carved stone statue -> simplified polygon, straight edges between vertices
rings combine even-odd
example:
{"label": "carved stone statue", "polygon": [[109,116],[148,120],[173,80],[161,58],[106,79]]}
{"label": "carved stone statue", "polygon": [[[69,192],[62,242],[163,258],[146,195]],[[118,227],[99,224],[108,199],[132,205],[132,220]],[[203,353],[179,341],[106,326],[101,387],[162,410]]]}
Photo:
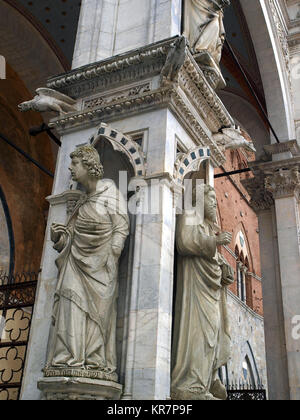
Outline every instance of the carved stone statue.
{"label": "carved stone statue", "polygon": [[[218,245],[228,245],[232,239],[232,234],[225,232],[216,234],[216,212],[217,204],[215,190],[209,186],[201,186],[204,190],[204,221],[199,219],[197,206],[193,215],[194,223],[191,223],[191,215],[186,212],[178,218],[177,233],[177,247],[179,256],[178,267],[178,276],[174,339],[172,361],[172,400],[222,400],[227,398],[226,391],[218,377],[218,369],[227,363],[230,355],[230,337],[226,301],[226,287],[234,282],[234,272],[222,255],[218,251]],[[196,191],[194,188],[193,193],[194,200]]]}
{"label": "carved stone statue", "polygon": [[19,110],[22,112],[30,111],[31,110],[39,112],[55,112],[61,115],[71,112],[77,112],[76,104],[75,100],[57,91],[51,89],[45,88],[40,88],[36,90],[37,95],[30,101],[24,102],[18,105]]}
{"label": "carved stone statue", "polygon": [[194,53],[198,53],[202,51],[206,51],[210,53],[215,62],[219,64],[221,59],[222,51],[225,39],[225,31],[223,23],[223,11],[225,7],[230,5],[230,0],[186,0],[185,15],[185,25],[184,34],[188,39],[191,47]]}
{"label": "carved stone statue", "polygon": [[103,179],[103,171],[98,152],[91,146],[81,146],[71,154],[72,161],[70,168],[73,180],[79,182],[85,189],[87,194],[78,202],[66,226],[54,223],[51,228],[51,238],[54,243],[54,248],[61,254],[56,261],[59,272],[54,301],[52,329],[50,333],[47,364],[44,373],[46,377],[80,377],[117,382],[116,364],[116,307],[118,292],[118,269],[119,259],[129,232],[129,221],[125,201],[112,181]]}

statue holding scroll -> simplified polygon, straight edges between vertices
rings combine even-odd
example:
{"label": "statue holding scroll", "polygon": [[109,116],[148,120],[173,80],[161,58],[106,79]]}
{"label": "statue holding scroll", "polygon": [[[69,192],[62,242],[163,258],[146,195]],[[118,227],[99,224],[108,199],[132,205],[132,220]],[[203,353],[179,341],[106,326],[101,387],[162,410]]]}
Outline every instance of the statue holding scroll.
{"label": "statue holding scroll", "polygon": [[234,272],[227,262],[218,251],[218,245],[227,245],[231,242],[232,234],[225,232],[216,234],[216,212],[217,204],[215,191],[211,186],[203,185],[199,188],[204,188],[204,220],[198,220],[197,207],[194,216],[195,223],[191,223],[191,216],[186,212],[178,218],[177,233],[177,247],[179,256],[177,280],[177,291],[174,341],[173,346],[172,399],[179,400],[222,400],[227,398],[226,391],[218,377],[218,370],[229,361],[230,349],[230,337],[226,301],[226,287],[234,282]]}
{"label": "statue holding scroll", "polygon": [[205,51],[211,55],[217,65],[220,63],[225,37],[225,31],[223,21],[225,7],[230,5],[230,0],[186,0],[185,15],[185,24],[184,35],[188,38],[192,51],[196,54],[200,52]]}
{"label": "statue holding scroll", "polygon": [[97,150],[91,146],[81,146],[71,154],[72,162],[70,168],[73,180],[79,182],[85,189],[87,194],[83,196],[77,204],[66,226],[54,223],[51,228],[51,238],[54,243],[54,248],[61,254],[56,262],[59,271],[57,287],[55,293],[51,332],[49,342],[48,359],[44,376],[84,377],[117,382],[116,365],[116,307],[118,292],[118,269],[119,259],[129,232],[129,221],[125,201],[112,181],[103,179],[103,170]]}

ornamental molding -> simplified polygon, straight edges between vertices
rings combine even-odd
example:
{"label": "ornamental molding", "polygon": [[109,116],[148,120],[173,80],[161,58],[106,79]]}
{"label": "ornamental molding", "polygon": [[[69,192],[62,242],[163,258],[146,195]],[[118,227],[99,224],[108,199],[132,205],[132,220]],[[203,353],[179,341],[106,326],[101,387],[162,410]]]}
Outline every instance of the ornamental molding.
{"label": "ornamental molding", "polygon": [[[193,57],[188,47],[182,48],[182,37],[175,37],[170,39],[93,64],[74,70],[67,74],[49,79],[48,86],[76,99],[80,110],[52,120],[48,126],[57,129],[59,133],[71,132],[92,125],[97,125],[103,121],[109,123],[115,120],[160,107],[169,107],[198,146],[210,147],[213,161],[218,167],[225,162],[225,155],[212,138],[212,134],[218,132],[221,128],[233,126],[234,121]],[[172,77],[167,79],[163,75],[167,59],[172,66]],[[179,64],[175,61],[176,56],[176,45],[181,45]],[[171,51],[175,51],[173,63]]]}
{"label": "ornamental molding", "polygon": [[288,29],[285,23],[285,21],[281,10],[281,6],[279,5],[278,0],[269,0],[268,2],[270,7],[271,15],[271,20],[273,21],[278,40],[281,47],[282,54],[290,82],[291,82],[290,67],[290,54],[288,40]]}

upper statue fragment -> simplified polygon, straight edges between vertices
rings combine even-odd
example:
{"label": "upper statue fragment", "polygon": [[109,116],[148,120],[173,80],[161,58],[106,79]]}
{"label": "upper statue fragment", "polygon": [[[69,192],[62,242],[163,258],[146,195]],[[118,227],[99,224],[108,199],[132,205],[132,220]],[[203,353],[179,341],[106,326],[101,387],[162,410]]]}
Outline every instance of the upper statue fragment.
{"label": "upper statue fragment", "polygon": [[225,39],[225,31],[223,23],[224,12],[224,8],[230,5],[230,0],[187,0],[185,14],[185,29],[184,33],[187,38],[194,53],[198,53],[205,51],[209,53],[217,64],[220,63],[222,51]]}

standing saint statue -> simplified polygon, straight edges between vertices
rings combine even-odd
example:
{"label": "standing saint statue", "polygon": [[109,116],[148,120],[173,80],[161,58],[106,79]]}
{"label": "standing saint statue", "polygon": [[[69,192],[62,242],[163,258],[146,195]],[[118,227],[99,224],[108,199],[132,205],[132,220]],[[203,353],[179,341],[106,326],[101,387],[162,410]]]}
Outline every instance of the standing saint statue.
{"label": "standing saint statue", "polygon": [[60,254],[56,262],[59,272],[54,301],[53,320],[49,341],[48,358],[44,376],[70,376],[117,381],[116,344],[116,327],[118,284],[118,265],[125,241],[129,233],[129,222],[126,203],[112,180],[103,180],[103,170],[97,150],[91,146],[81,146],[71,154],[72,161],[70,168],[73,180],[81,184],[87,192],[78,202],[66,226],[54,223],[51,228],[51,238],[54,243],[54,247]]}
{"label": "standing saint statue", "polygon": [[224,14],[224,8],[230,5],[230,0],[186,0],[185,15],[185,25],[184,34],[187,38],[189,40],[190,46],[195,54],[204,51],[210,53],[216,64],[220,63],[225,37],[225,31],[223,22]]}
{"label": "standing saint statue", "polygon": [[[186,213],[179,217],[177,228],[177,246],[179,257],[178,265],[176,310],[175,321],[172,382],[172,399],[177,400],[222,400],[227,398],[227,393],[218,376],[218,370],[228,362],[230,354],[230,337],[226,301],[226,287],[234,282],[234,272],[224,258],[218,251],[218,245],[228,245],[232,239],[232,234],[225,232],[216,234],[216,219],[217,203],[215,190],[208,185],[202,186],[204,190],[204,221],[197,222],[197,206],[195,213],[195,223],[191,223],[191,216]],[[197,191],[193,189],[193,201]]]}

